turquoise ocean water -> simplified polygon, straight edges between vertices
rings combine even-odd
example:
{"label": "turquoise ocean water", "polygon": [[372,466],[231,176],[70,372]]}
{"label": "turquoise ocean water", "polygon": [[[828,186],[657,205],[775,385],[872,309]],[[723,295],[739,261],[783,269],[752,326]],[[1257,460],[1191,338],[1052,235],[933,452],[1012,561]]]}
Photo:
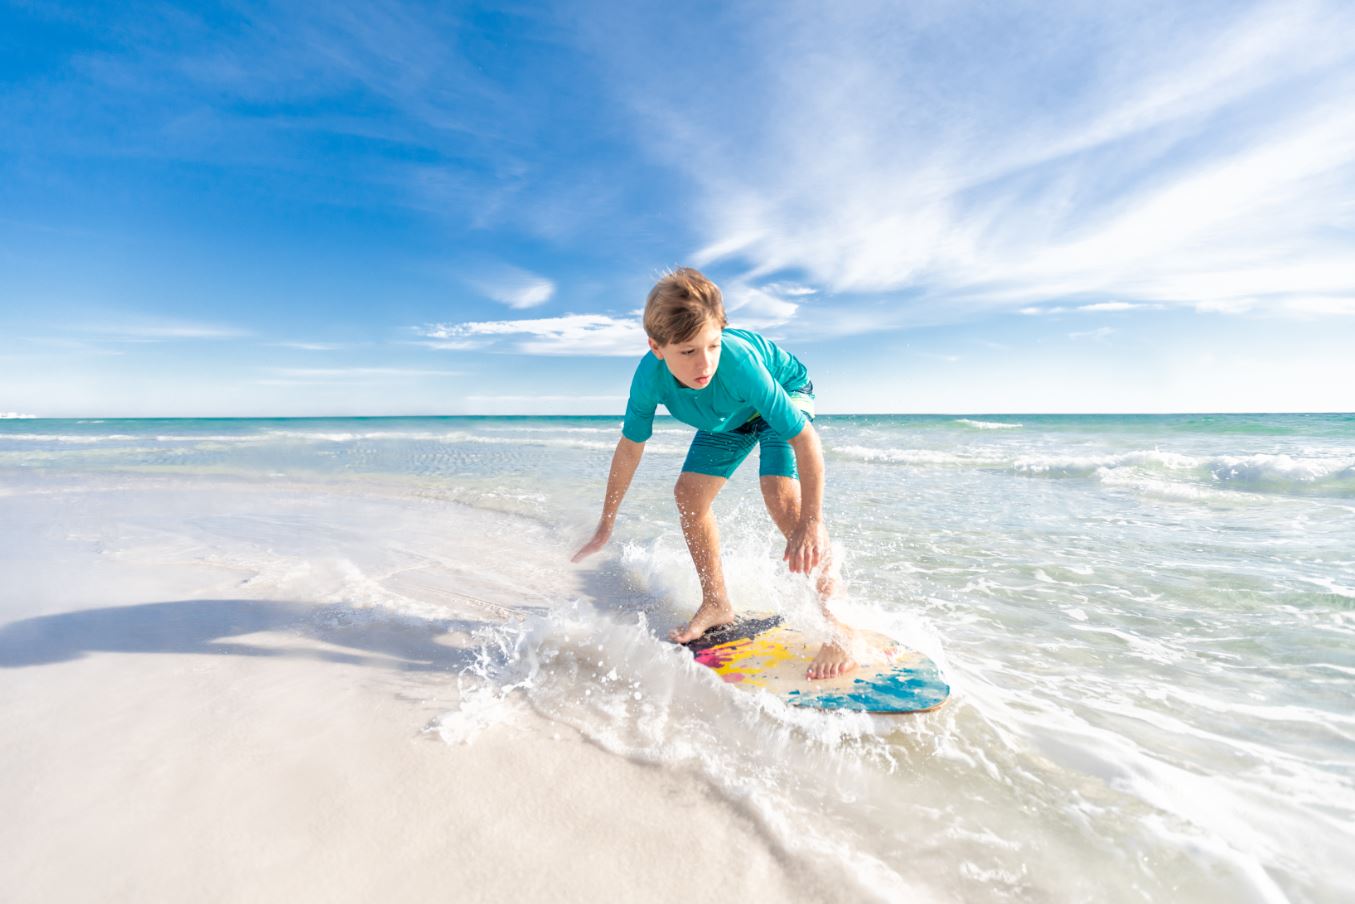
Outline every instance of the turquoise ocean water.
{"label": "turquoise ocean water", "polygon": [[[818,418],[827,467],[826,514],[850,589],[848,613],[886,627],[940,659],[956,691],[950,707],[902,726],[858,723],[846,734],[828,722],[743,726],[721,759],[690,767],[730,795],[756,800],[760,820],[807,829],[806,798],[826,813],[820,848],[861,869],[904,878],[955,900],[1348,900],[1355,882],[1355,624],[1355,414],[1122,416],[826,416]],[[126,485],[147,478],[341,489],[378,488],[413,505],[458,503],[529,519],[559,538],[556,558],[584,541],[595,520],[620,422],[618,417],[0,420],[0,483],[11,495],[50,485]],[[635,596],[600,601],[610,613],[643,612],[654,627],[683,617],[697,601],[670,494],[692,430],[660,418],[611,545],[590,567],[623,572]],[[799,603],[777,568],[779,548],[759,499],[754,461],[737,473],[716,504],[736,606],[794,609]],[[680,737],[654,742],[646,714],[578,703],[557,685],[534,700],[537,709],[596,735],[608,750],[672,766]],[[856,777],[822,784],[823,763],[783,758],[786,730]],[[487,563],[501,573],[509,605],[516,561]],[[610,651],[620,669],[630,640],[612,636]],[[683,716],[690,731],[710,730],[708,713]],[[750,791],[748,773],[772,776]]]}

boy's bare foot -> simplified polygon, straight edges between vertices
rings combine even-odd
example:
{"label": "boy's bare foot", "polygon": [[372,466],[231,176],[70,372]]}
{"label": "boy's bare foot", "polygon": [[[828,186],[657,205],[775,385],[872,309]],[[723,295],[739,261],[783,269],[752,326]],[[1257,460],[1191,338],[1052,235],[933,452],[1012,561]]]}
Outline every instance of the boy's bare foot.
{"label": "boy's bare foot", "polygon": [[846,674],[857,668],[857,662],[837,639],[831,639],[823,644],[806,672],[806,677],[812,680],[831,678]]}
{"label": "boy's bare foot", "polygon": [[699,637],[709,628],[731,624],[736,618],[732,607],[727,601],[719,602],[704,601],[685,628],[673,629],[669,635],[669,640],[676,643],[686,643]]}

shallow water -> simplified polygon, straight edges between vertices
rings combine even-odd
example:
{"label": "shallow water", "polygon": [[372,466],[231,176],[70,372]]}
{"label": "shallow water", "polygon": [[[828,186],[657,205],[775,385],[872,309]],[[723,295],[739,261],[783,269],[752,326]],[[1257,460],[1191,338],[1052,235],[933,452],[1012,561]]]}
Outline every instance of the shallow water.
{"label": "shallow water", "polygon": [[[953,703],[937,713],[897,720],[800,712],[723,686],[658,637],[696,606],[700,593],[675,520],[670,491],[692,431],[660,418],[610,548],[589,572],[586,595],[541,603],[540,568],[517,546],[490,564],[497,603],[515,607],[530,597],[532,615],[482,632],[480,661],[463,675],[462,708],[442,720],[449,743],[473,743],[475,728],[527,705],[619,755],[688,773],[753,817],[771,844],[841,885],[846,899],[930,892],[945,900],[1345,900],[1355,886],[1355,718],[1355,415],[1195,415],[1189,416],[820,417],[828,471],[827,518],[851,592],[842,612],[851,620],[895,635],[939,660],[954,688]],[[154,475],[360,494],[377,491],[410,510],[454,502],[531,519],[541,562],[556,562],[589,534],[620,423],[616,418],[395,418],[380,419],[0,421],[0,496],[71,482],[87,487]],[[728,581],[736,603],[813,627],[815,604],[804,582],[783,572],[779,540],[760,504],[754,464],[746,464],[717,501]],[[382,587],[380,569],[352,563],[373,598],[396,597],[417,616],[436,596]],[[344,525],[374,549],[397,540],[389,523]]]}

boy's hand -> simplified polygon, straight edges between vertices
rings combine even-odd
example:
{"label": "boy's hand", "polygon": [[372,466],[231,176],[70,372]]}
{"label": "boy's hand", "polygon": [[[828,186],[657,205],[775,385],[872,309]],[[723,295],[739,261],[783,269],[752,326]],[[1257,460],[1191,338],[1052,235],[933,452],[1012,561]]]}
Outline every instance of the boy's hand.
{"label": "boy's hand", "polygon": [[788,562],[790,571],[796,573],[808,573],[822,561],[829,549],[829,540],[826,528],[820,520],[808,520],[800,523],[789,538],[783,559]]}
{"label": "boy's hand", "polygon": [[611,533],[611,528],[599,525],[592,538],[572,556],[571,562],[577,563],[601,549],[609,540]]}

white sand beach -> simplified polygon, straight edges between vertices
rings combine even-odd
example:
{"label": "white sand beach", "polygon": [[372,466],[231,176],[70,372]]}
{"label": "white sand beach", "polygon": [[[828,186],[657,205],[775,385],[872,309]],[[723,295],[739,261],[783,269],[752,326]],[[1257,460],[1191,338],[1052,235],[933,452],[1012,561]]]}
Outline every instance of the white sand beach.
{"label": "white sand beach", "polygon": [[[0,764],[0,886],[7,901],[691,900],[712,889],[744,900],[846,900],[776,849],[747,814],[689,773],[662,770],[610,754],[575,731],[510,701],[485,724],[463,723],[450,744],[429,727],[457,707],[472,631],[497,619],[487,608],[444,594],[422,614],[390,609],[379,578],[424,582],[485,599],[505,596],[491,579],[477,577],[477,557],[519,543],[523,577],[543,591],[578,590],[563,556],[543,560],[541,528],[520,519],[431,502],[420,509],[374,496],[207,481],[130,477],[116,485],[38,479],[0,495],[4,580],[0,613],[0,721],[5,726]],[[361,548],[375,522],[395,548]],[[505,602],[540,605],[521,593]]]}

